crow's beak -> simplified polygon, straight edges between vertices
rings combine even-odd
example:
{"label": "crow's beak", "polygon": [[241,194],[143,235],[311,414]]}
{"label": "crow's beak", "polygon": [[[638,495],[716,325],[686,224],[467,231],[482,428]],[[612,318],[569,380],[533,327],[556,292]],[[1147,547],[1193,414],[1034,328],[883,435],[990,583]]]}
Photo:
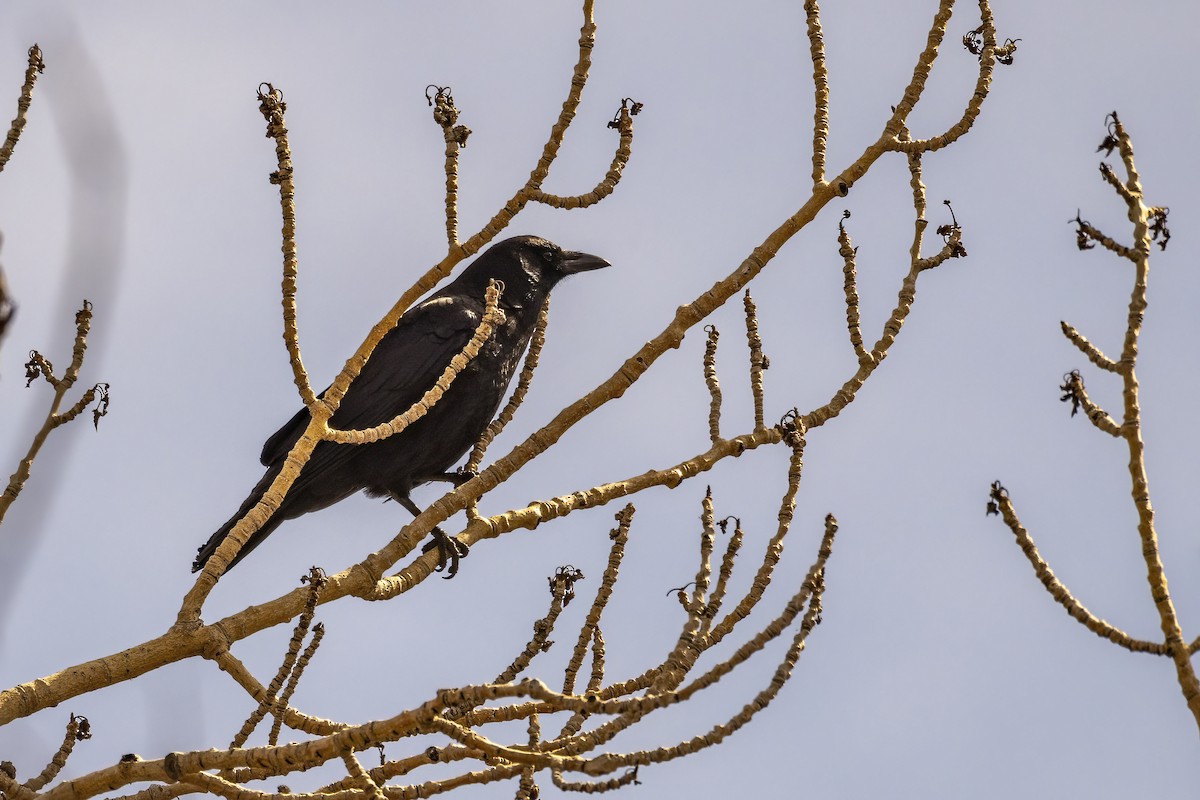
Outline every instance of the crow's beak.
{"label": "crow's beak", "polygon": [[572,274],[604,268],[610,266],[610,262],[600,257],[590,254],[572,251],[563,251],[559,268],[563,274]]}

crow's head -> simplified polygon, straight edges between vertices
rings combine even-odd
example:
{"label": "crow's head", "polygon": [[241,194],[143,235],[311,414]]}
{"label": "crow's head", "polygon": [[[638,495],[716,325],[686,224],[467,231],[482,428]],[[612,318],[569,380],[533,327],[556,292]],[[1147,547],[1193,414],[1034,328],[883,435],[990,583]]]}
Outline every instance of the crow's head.
{"label": "crow's head", "polygon": [[499,242],[487,250],[467,268],[455,283],[467,291],[478,291],[481,297],[489,279],[497,279],[505,284],[500,303],[505,306],[539,308],[553,287],[567,275],[603,268],[611,265],[605,259],[585,253],[564,250],[548,240],[534,236],[518,236]]}

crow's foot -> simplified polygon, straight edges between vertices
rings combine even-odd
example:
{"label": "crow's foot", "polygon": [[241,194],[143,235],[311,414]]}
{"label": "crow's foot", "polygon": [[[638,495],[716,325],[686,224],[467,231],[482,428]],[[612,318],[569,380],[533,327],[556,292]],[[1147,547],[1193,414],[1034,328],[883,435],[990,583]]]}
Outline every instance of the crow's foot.
{"label": "crow's foot", "polygon": [[458,539],[447,534],[439,527],[435,526],[431,532],[432,539],[423,546],[422,551],[428,552],[436,548],[438,553],[438,561],[435,571],[445,571],[444,579],[452,579],[458,573],[460,560],[469,554],[469,547]]}

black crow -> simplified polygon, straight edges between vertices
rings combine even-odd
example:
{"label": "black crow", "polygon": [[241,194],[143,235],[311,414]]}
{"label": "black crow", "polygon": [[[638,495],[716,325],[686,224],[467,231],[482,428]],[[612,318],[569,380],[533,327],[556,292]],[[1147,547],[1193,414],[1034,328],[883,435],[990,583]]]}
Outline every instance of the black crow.
{"label": "black crow", "polygon": [[[452,282],[405,313],[394,328],[383,337],[329,422],[338,429],[363,429],[386,422],[415,404],[435,383],[453,357],[464,349],[483,318],[485,292],[492,278],[503,283],[500,304],[506,319],[425,416],[388,439],[361,446],[320,441],[275,513],[252,536],[230,564],[230,569],[260,544],[281,522],[331,505],[359,491],[396,500],[414,514],[421,512],[408,496],[414,487],[435,480],[462,481],[464,476],[447,472],[476,442],[497,411],[534,330],[539,311],[552,288],[566,275],[610,266],[602,257],[562,249],[541,237],[519,236],[496,244],[483,253]],[[309,423],[309,413],[304,408],[265,442],[260,459],[267,471],[234,516],[216,531],[199,550],[192,572],[201,570],[235,524],[256,505],[282,468],[286,456]]]}

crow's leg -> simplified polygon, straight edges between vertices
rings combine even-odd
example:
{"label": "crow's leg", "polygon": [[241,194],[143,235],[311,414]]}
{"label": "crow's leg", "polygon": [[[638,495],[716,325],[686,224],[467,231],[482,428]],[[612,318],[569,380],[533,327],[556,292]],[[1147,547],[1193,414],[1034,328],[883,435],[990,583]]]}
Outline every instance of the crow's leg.
{"label": "crow's leg", "polygon": [[[447,534],[437,525],[430,532],[432,540],[422,547],[422,552],[428,552],[436,547],[438,552],[438,563],[434,571],[446,571],[445,579],[451,579],[458,573],[460,560],[469,554],[469,547],[455,538]],[[416,517],[422,513],[422,509],[414,503],[407,494],[393,492],[389,495]],[[453,480],[449,476],[445,480]]]}
{"label": "crow's leg", "polygon": [[476,471],[466,471],[465,468],[455,472],[445,473],[437,473],[430,475],[421,477],[419,482],[447,482],[453,484],[456,489],[478,475]]}

